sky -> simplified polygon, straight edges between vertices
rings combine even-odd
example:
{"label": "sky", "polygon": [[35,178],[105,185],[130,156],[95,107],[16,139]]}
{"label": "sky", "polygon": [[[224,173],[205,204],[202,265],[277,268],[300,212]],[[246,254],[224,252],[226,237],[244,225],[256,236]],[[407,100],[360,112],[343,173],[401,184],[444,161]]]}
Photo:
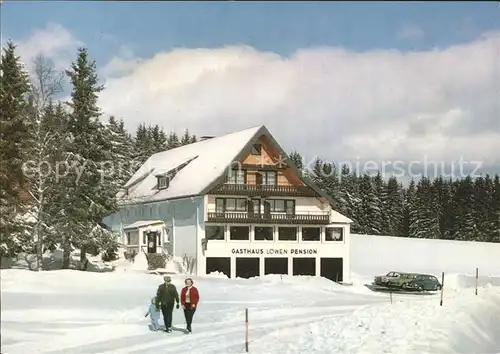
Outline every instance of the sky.
{"label": "sky", "polygon": [[304,157],[306,164],[318,157],[339,162],[360,163],[363,169],[367,160],[378,166],[394,166],[397,162],[415,166],[432,163],[435,169],[444,164],[444,174],[463,165],[466,170],[479,166],[485,172],[500,172],[500,8],[494,2],[171,2],[52,1],[48,2],[3,2],[1,9],[2,43],[11,38],[17,45],[22,61],[29,66],[37,53],[51,58],[59,69],[68,68],[79,46],[87,47],[92,59],[96,60],[100,78],[106,88],[99,97],[104,119],[110,114],[123,119],[131,132],[142,122],[161,125],[167,130],[182,133],[185,128],[198,135],[216,135],[265,124],[286,150],[297,149]]}

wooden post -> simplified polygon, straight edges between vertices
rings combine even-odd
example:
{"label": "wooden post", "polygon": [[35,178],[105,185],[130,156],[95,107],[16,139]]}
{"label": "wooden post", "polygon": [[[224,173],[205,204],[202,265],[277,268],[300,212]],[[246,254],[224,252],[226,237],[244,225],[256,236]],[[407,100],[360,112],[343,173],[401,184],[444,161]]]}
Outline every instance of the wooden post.
{"label": "wooden post", "polygon": [[443,304],[443,300],[444,284],[444,272],[442,272],[442,278],[441,287],[441,291],[440,306],[444,305]]}
{"label": "wooden post", "polygon": [[249,350],[248,331],[248,308],[246,308],[245,311],[245,350],[248,354]]}
{"label": "wooden post", "polygon": [[478,268],[476,268],[475,284],[475,295],[478,295]]}
{"label": "wooden post", "polygon": [[392,289],[391,291],[390,289],[390,299],[391,305],[393,302]]}

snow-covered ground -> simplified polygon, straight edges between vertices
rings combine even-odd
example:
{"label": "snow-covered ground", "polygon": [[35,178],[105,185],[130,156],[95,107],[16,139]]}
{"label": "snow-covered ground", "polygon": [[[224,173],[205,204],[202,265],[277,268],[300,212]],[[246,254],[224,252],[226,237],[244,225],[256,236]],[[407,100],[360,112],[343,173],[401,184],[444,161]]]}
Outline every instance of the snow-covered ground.
{"label": "snow-covered ground", "polygon": [[[138,256],[134,264],[117,262],[117,271],[109,273],[96,273],[72,271],[54,271],[38,273],[18,269],[2,270],[2,353],[48,353],[52,354],[83,353],[237,353],[244,352],[244,309],[249,308],[249,353],[472,353],[500,353],[500,277],[495,277],[499,266],[498,258],[481,263],[482,275],[477,297],[474,293],[475,279],[469,275],[453,274],[453,270],[472,274],[477,266],[468,264],[470,259],[483,259],[489,255],[470,254],[466,257],[453,257],[456,247],[440,248],[441,257],[453,260],[454,264],[446,269],[444,304],[439,306],[440,295],[392,295],[372,292],[363,285],[364,280],[371,281],[374,275],[396,268],[400,270],[413,270],[416,255],[409,252],[407,257],[395,256],[397,261],[369,256],[368,250],[362,251],[359,245],[353,247],[353,269],[357,273],[352,286],[342,286],[321,278],[268,276],[260,279],[227,279],[222,276],[194,277],[202,298],[193,323],[193,334],[188,336],[179,330],[169,334],[149,332],[145,315],[150,300],[162,278],[144,270],[144,261]],[[438,261],[420,265],[419,270],[439,274],[444,266]],[[185,328],[182,310],[174,310],[174,327]],[[391,251],[396,255],[398,243],[380,238],[377,242],[391,242]],[[173,275],[173,283],[180,287],[185,276]],[[431,254],[436,241],[426,240],[428,250]],[[407,248],[403,241],[400,252]],[[431,262],[431,258],[424,258],[423,262]],[[471,253],[480,251],[470,248]],[[177,268],[168,266],[168,271]]]}

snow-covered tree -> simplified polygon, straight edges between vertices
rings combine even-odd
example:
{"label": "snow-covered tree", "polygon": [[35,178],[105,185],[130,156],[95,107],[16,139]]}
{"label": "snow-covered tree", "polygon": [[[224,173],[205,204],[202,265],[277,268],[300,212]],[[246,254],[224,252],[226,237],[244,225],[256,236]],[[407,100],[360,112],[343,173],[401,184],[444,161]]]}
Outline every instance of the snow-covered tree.
{"label": "snow-covered tree", "polygon": [[28,95],[30,91],[29,77],[25,68],[16,54],[16,47],[13,42],[8,42],[1,55],[0,70],[1,79],[0,92],[0,214],[0,256],[12,256],[31,247],[26,236],[24,226],[17,216],[21,208],[20,191],[26,189],[25,180],[22,167],[26,154],[28,131],[28,123],[26,119],[28,108]]}
{"label": "snow-covered tree", "polygon": [[46,235],[46,231],[50,228],[54,221],[51,214],[55,207],[50,205],[51,197],[57,187],[55,172],[58,163],[56,157],[61,146],[60,142],[64,139],[64,123],[61,117],[56,117],[56,110],[52,102],[53,97],[62,91],[63,78],[64,74],[56,71],[53,62],[39,55],[34,61],[34,73],[32,89],[30,95],[30,101],[28,117],[29,123],[29,144],[27,148],[29,159],[24,165],[24,172],[28,181],[30,198],[26,209],[30,217],[32,224],[31,233],[36,244],[37,256],[37,269],[41,271],[42,257]]}
{"label": "snow-covered tree", "polygon": [[[98,83],[95,62],[89,60],[87,49],[79,48],[76,60],[66,72],[72,85],[71,100],[69,104],[70,110],[67,127],[68,135],[66,156],[69,164],[65,166],[64,175],[60,182],[64,187],[59,195],[61,202],[65,207],[64,213],[65,221],[60,225],[61,241],[64,253],[63,268],[69,267],[69,256],[73,247],[79,248],[81,253],[81,265],[86,264],[86,257],[87,249],[96,245],[104,246],[103,238],[94,236],[93,230],[100,224],[104,217],[117,210],[115,195],[117,191],[117,185],[114,181],[112,147],[106,129],[99,120],[101,113],[97,105],[98,95],[104,88]],[[115,236],[107,231],[107,237],[111,240]]]}

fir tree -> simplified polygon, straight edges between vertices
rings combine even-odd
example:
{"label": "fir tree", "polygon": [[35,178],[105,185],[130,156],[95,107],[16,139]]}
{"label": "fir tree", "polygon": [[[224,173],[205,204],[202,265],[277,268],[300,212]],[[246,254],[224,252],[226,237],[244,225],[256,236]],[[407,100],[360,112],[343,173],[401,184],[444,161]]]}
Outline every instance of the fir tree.
{"label": "fir tree", "polygon": [[406,236],[403,225],[404,225],[404,198],[403,187],[398,181],[396,177],[393,176],[389,178],[386,188],[386,191],[384,201],[384,214],[388,216],[384,220],[387,224],[384,233],[395,236]]}
{"label": "fir tree", "polygon": [[69,140],[67,146],[68,159],[70,163],[63,181],[66,191],[61,197],[65,200],[67,221],[61,231],[64,236],[62,242],[64,253],[64,268],[69,267],[69,253],[72,246],[80,249],[82,269],[86,263],[86,253],[89,248],[102,247],[113,239],[113,235],[107,232],[101,226],[102,219],[116,210],[116,184],[113,180],[112,165],[111,145],[107,138],[106,130],[99,120],[101,112],[97,105],[98,95],[103,88],[98,82],[95,62],[89,60],[86,48],[79,48],[77,59],[66,72],[72,84],[71,102],[69,104],[71,108],[68,123]]}
{"label": "fir tree", "polygon": [[359,180],[355,172],[356,171],[351,171],[348,165],[344,164],[341,168],[340,177],[339,191],[342,209],[339,211],[352,220],[351,228],[354,233],[362,232],[360,223],[361,207],[361,199],[359,193]]}
{"label": "fir tree", "polygon": [[113,178],[117,184],[117,188],[122,188],[136,170],[134,162],[134,143],[131,136],[126,130],[124,126],[124,122],[122,119],[117,120],[112,116],[108,119],[107,129],[109,136],[108,138],[111,145],[110,153],[114,162],[117,162],[113,164]]}
{"label": "fir tree", "polygon": [[23,167],[29,134],[27,117],[28,105],[27,95],[30,91],[29,79],[24,67],[16,54],[16,47],[12,42],[8,42],[1,57],[0,68],[1,81],[0,90],[0,219],[0,233],[1,243],[0,256],[13,255],[30,247],[29,240],[24,233],[23,226],[16,221],[16,216],[21,207],[19,192],[22,188],[27,189],[23,172]]}
{"label": "fir tree", "polygon": [[358,217],[360,217],[360,228],[364,234],[381,235],[382,225],[382,211],[380,208],[380,202],[372,179],[368,174],[364,174],[361,178],[359,189],[361,209]]}
{"label": "fir tree", "polygon": [[173,132],[169,134],[166,143],[166,149],[163,150],[168,150],[176,148],[180,146],[181,146],[179,139],[176,133],[174,132]]}

